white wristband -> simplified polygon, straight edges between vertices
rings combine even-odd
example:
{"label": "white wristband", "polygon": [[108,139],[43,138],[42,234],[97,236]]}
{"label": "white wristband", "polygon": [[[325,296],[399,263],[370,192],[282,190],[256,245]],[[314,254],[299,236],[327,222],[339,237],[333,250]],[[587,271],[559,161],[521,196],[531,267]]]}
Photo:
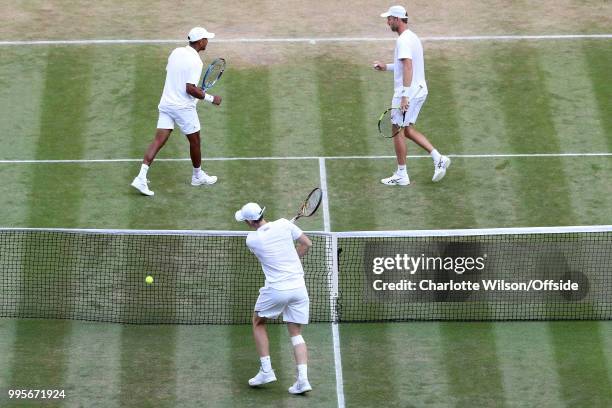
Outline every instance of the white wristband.
{"label": "white wristband", "polygon": [[204,99],[205,100],[208,102],[213,103],[214,99],[214,96],[209,94],[205,94]]}
{"label": "white wristband", "polygon": [[404,86],[402,89],[401,96],[404,97],[410,97],[411,95],[411,88],[409,87]]}
{"label": "white wristband", "polygon": [[386,70],[389,71],[394,71],[394,64],[386,64]]}

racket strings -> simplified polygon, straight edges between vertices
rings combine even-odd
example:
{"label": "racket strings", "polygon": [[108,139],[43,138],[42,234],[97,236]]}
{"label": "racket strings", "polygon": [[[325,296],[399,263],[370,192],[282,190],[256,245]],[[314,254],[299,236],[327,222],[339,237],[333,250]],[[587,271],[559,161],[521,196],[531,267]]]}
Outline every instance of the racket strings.
{"label": "racket strings", "polygon": [[205,77],[204,84],[206,88],[212,87],[222,74],[225,68],[225,62],[220,59],[213,62],[206,76]]}
{"label": "racket strings", "polygon": [[379,133],[384,137],[389,138],[393,137],[398,134],[400,130],[404,128],[405,123],[406,112],[402,112],[399,108],[389,108],[380,116],[378,125]]}
{"label": "racket strings", "polygon": [[304,210],[306,215],[311,215],[318,207],[320,203],[322,197],[322,193],[321,190],[317,189],[311,195],[308,199],[304,206]]}
{"label": "racket strings", "polygon": [[392,110],[387,110],[381,117],[379,121],[379,130],[381,134],[387,137],[391,137],[393,133],[392,116]]}

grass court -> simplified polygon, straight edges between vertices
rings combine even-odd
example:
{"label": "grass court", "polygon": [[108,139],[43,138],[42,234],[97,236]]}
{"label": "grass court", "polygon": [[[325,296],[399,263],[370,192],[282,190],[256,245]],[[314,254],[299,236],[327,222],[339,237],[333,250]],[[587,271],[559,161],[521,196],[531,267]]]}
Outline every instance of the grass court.
{"label": "grass court", "polygon": [[[426,72],[430,93],[416,125],[441,152],[454,160],[443,182],[432,184],[433,165],[423,150],[409,143],[408,170],[412,184],[404,189],[385,186],[378,181],[396,169],[392,143],[377,136],[376,120],[391,100],[392,75],[372,70],[372,59],[391,60],[395,36],[373,15],[383,41],[255,43],[212,41],[204,55],[205,64],[217,56],[225,56],[229,67],[213,92],[225,97],[219,108],[201,102],[198,107],[202,128],[203,170],[220,177],[216,186],[192,187],[187,142],[177,128],[149,172],[155,198],[143,197],[129,186],[155,129],[167,55],[181,43],[73,45],[0,45],[0,142],[0,226],[7,227],[246,230],[232,215],[244,202],[255,201],[266,206],[268,218],[290,217],[303,194],[327,180],[330,231],[437,229],[585,225],[609,224],[612,217],[612,76],[612,40],[601,38],[457,41],[424,41]],[[303,398],[291,396],[285,390],[293,381],[293,357],[285,326],[270,326],[272,361],[280,381],[262,389],[251,390],[246,383],[258,368],[250,325],[144,326],[72,321],[0,319],[0,406],[133,407],[337,406],[340,391],[347,407],[477,407],[603,407],[612,405],[612,325],[608,322],[433,322],[341,324],[339,330],[342,381],[338,387],[331,324],[312,324],[303,331],[310,351],[309,376],[314,390]],[[483,24],[457,30],[466,35],[509,34],[529,4],[511,3],[507,21],[495,31],[485,22],[490,15],[467,2],[468,11],[478,11]],[[601,20],[580,19],[583,8],[575,6],[571,34],[609,34],[610,4],[592,1],[586,5],[600,8]],[[57,402],[8,400],[8,389],[66,389],[67,399]],[[109,38],[101,31],[81,32],[50,26],[44,39]],[[268,20],[275,37],[317,37],[302,27],[281,27]],[[135,33],[125,32],[117,38],[158,38],[136,12]],[[239,38],[246,25],[233,32],[200,16],[202,23],[221,38]],[[324,231],[323,213],[299,224],[304,230]],[[538,34],[563,33],[563,25],[552,20],[548,27],[527,27]],[[18,20],[43,15],[25,6],[14,6]],[[328,36],[351,37],[347,26],[323,31]],[[8,27],[0,40],[21,40],[17,27]],[[176,38],[193,24],[187,20],[163,38]],[[267,38],[264,22],[251,27],[254,38]],[[50,21],[63,22],[65,10],[57,3]],[[379,14],[389,5],[376,1]],[[416,34],[428,34],[424,23]]]}

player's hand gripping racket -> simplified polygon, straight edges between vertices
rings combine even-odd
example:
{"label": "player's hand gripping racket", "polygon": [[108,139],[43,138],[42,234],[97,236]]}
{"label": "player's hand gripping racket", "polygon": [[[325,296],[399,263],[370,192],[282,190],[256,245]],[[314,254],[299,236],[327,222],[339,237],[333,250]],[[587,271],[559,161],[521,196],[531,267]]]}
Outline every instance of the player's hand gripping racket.
{"label": "player's hand gripping racket", "polygon": [[205,92],[212,87],[218,82],[222,75],[226,67],[226,63],[225,59],[221,58],[216,58],[208,67],[205,73],[203,78],[201,87]]}
{"label": "player's hand gripping racket", "polygon": [[322,191],[320,188],[316,188],[311,191],[306,199],[302,204],[299,209],[295,217],[291,219],[293,223],[302,217],[310,217],[316,212],[320,205],[322,200]]}
{"label": "player's hand gripping racket", "polygon": [[384,111],[380,116],[378,122],[378,130],[380,135],[386,138],[392,138],[402,131],[405,127],[404,122],[406,114],[406,111],[402,111],[401,108],[389,108]]}

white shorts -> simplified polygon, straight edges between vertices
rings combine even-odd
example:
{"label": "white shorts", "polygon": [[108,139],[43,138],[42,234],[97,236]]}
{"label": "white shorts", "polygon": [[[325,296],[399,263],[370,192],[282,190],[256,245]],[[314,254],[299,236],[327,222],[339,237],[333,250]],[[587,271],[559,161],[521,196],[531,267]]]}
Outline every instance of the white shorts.
{"label": "white shorts", "polygon": [[[404,116],[403,121],[402,120],[402,112],[398,109],[392,111],[392,116],[391,121],[393,124],[402,125],[406,127],[412,124],[415,124],[418,117],[420,111],[425,101],[427,96],[417,98],[411,99],[409,105],[408,110]],[[394,98],[393,97],[391,107],[399,107],[401,103],[401,98]]]}
{"label": "white shorts", "polygon": [[262,287],[259,291],[259,295],[254,310],[261,317],[273,319],[277,317],[282,313],[284,322],[304,324],[308,324],[309,318],[309,299],[306,287],[286,290],[278,290],[271,288]]}
{"label": "white shorts", "polygon": [[183,134],[188,135],[197,132],[201,129],[199,118],[195,107],[191,108],[173,108],[164,106],[159,108],[159,116],[157,126],[158,129],[174,129],[174,123],[177,124]]}

